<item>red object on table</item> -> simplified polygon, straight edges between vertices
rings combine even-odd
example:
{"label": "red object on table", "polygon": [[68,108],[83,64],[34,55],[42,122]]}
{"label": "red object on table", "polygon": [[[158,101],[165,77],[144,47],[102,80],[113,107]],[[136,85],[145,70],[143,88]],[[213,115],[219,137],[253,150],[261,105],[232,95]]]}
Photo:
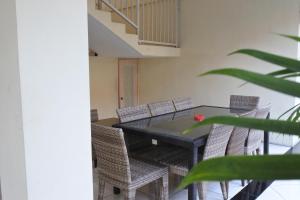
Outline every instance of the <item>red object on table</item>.
{"label": "red object on table", "polygon": [[194,120],[197,121],[201,122],[202,121],[205,119],[205,116],[201,114],[197,114],[194,116]]}

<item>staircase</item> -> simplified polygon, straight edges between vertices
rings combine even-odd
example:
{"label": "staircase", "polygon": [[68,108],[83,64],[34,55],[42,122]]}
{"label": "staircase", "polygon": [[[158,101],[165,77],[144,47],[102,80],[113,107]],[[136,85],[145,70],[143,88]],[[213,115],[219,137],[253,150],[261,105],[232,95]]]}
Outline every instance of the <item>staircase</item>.
{"label": "staircase", "polygon": [[180,49],[178,43],[178,21],[177,16],[178,4],[178,0],[95,0],[88,0],[88,15],[89,37],[89,48],[101,56],[132,58],[159,57],[175,57],[180,56]]}

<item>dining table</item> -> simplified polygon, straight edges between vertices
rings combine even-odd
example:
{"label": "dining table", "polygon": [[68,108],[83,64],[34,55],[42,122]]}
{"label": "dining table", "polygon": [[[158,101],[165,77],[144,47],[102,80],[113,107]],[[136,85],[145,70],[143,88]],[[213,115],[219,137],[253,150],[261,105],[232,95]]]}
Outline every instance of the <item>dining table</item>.
{"label": "dining table", "polygon": [[[117,123],[113,125],[113,127],[122,128],[125,134],[131,136],[137,136],[147,138],[161,142],[170,144],[187,149],[190,153],[190,160],[189,169],[191,169],[194,165],[198,163],[198,149],[205,146],[207,138],[209,134],[212,125],[201,126],[191,130],[188,134],[183,134],[184,130],[189,129],[198,122],[195,117],[200,115],[203,118],[207,118],[215,116],[238,116],[250,111],[248,110],[224,107],[202,105],[188,109],[174,112],[166,114],[133,121],[124,123]],[[188,200],[196,200],[196,196],[197,192],[195,183],[188,186]],[[268,154],[269,146],[269,136],[268,132],[264,132],[264,154]]]}

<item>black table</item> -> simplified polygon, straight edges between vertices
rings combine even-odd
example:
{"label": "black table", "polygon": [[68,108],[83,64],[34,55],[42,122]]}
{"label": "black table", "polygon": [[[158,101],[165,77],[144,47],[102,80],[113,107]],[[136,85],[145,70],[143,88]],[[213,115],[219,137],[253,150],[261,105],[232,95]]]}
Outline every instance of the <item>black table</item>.
{"label": "black table", "polygon": [[[146,138],[156,139],[156,140],[175,145],[186,148],[191,151],[191,160],[189,168],[191,169],[194,165],[198,163],[198,148],[205,145],[207,137],[210,131],[211,126],[205,126],[194,129],[191,133],[185,135],[181,133],[186,129],[189,128],[194,124],[197,123],[194,119],[195,114],[202,114],[206,118],[214,116],[234,116],[242,114],[248,112],[248,110],[235,109],[229,108],[209,106],[199,106],[194,108],[186,110],[163,115],[134,121],[126,123],[122,123],[113,125],[115,127],[122,128],[126,134],[142,136]],[[196,200],[196,186],[197,185],[193,184],[188,187],[188,200]],[[265,132],[264,148],[264,152],[267,153],[268,151],[268,141],[267,132]]]}

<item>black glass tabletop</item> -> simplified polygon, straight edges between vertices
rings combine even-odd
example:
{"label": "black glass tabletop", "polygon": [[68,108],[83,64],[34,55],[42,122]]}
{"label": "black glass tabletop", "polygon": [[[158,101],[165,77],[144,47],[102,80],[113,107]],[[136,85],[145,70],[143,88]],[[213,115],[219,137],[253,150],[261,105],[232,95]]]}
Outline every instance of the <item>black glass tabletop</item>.
{"label": "black glass tabletop", "polygon": [[163,115],[130,122],[113,125],[116,127],[122,128],[126,131],[127,130],[132,130],[160,136],[174,138],[187,141],[192,141],[208,135],[212,126],[205,126],[194,129],[188,134],[181,133],[198,122],[194,120],[195,115],[202,115],[207,118],[214,116],[236,116],[248,112],[247,110],[236,109],[220,107],[204,106],[201,106],[182,111],[167,114]]}

